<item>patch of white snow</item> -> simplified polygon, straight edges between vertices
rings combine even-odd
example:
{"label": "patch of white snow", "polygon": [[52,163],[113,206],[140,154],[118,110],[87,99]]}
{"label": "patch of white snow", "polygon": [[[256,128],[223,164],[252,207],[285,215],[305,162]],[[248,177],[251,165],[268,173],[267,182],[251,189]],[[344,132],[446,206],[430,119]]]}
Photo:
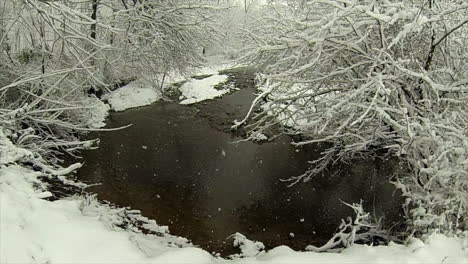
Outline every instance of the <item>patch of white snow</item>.
{"label": "patch of white snow", "polygon": [[260,254],[261,253],[265,253],[262,251],[266,248],[262,242],[254,241],[248,239],[243,235],[240,233],[236,233],[232,236],[234,240],[233,244],[241,249],[241,255],[239,256],[248,257],[254,257]]}
{"label": "patch of white snow", "polygon": [[86,108],[81,111],[79,115],[86,120],[86,123],[89,128],[101,128],[106,126],[105,120],[109,114],[110,107],[99,99],[95,97],[88,97],[83,103]]}
{"label": "patch of white snow", "polygon": [[156,88],[144,86],[140,81],[134,81],[129,84],[114,91],[102,97],[109,103],[112,110],[117,111],[123,111],[130,108],[138,107],[148,105],[160,99],[161,99],[161,94]]}
{"label": "patch of white snow", "polygon": [[229,92],[229,89],[218,90],[213,87],[216,85],[224,82],[228,79],[228,75],[214,75],[204,79],[199,80],[193,79],[185,83],[179,88],[181,92],[184,99],[179,103],[186,105],[200,102],[206,100],[215,98],[223,95]]}

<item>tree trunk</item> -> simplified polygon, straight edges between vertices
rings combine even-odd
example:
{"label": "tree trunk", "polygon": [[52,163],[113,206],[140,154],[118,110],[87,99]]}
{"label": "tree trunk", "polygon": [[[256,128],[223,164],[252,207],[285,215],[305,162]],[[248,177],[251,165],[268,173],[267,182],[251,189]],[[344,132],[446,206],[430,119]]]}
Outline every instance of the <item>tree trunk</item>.
{"label": "tree trunk", "polygon": [[97,11],[99,3],[99,0],[92,0],[92,11],[91,18],[95,21],[92,25],[91,23],[91,32],[90,36],[92,39],[96,39],[97,20]]}

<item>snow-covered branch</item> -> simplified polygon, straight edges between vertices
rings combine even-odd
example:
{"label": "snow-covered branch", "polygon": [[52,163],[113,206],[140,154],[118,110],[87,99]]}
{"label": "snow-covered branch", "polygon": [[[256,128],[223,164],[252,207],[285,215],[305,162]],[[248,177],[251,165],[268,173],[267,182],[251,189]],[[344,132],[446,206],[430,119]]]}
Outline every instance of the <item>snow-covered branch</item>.
{"label": "snow-covered branch", "polygon": [[[280,123],[288,132],[302,135],[303,141],[296,144],[332,143],[322,158],[312,163],[310,171],[289,180],[292,184],[308,180],[338,160],[352,159],[355,155],[374,156],[375,151],[398,157],[408,172],[400,177],[396,185],[405,190],[404,195],[408,198],[407,209],[410,229],[414,231],[442,230],[449,233],[468,227],[467,196],[468,188],[467,163],[468,111],[467,60],[462,59],[468,51],[466,20],[467,4],[459,5],[451,1],[443,1],[431,8],[422,1],[370,1],[365,0],[331,1],[310,0],[306,1],[271,4],[269,15],[259,18],[262,22],[247,30],[251,39],[245,61],[253,61],[258,68],[263,111],[257,114],[249,113],[254,119],[245,126],[255,133],[266,133]],[[429,59],[431,68],[426,66]]]}

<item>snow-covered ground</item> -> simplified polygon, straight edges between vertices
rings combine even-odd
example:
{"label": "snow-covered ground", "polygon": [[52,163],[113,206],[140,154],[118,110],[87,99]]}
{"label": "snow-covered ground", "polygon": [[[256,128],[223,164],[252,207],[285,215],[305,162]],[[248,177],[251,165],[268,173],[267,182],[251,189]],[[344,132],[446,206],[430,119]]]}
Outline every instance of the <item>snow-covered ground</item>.
{"label": "snow-covered ground", "polygon": [[194,71],[194,76],[201,75],[213,75],[203,79],[195,79],[191,78],[179,88],[181,93],[181,100],[180,104],[186,105],[196,103],[207,100],[222,96],[230,91],[229,87],[225,87],[220,90],[215,89],[214,87],[219,84],[227,81],[228,77],[227,75],[221,75],[218,73],[222,70],[231,68],[235,65],[231,63],[222,63],[223,60],[218,57],[210,57],[206,66],[201,68]]}
{"label": "snow-covered ground", "polygon": [[[215,60],[207,65],[198,69],[193,70],[191,76],[213,75],[205,79],[199,80],[176,73],[167,74],[164,78],[161,76],[154,76],[139,80],[134,81],[112,92],[103,96],[102,101],[95,97],[84,97],[78,106],[80,110],[75,112],[75,118],[81,121],[88,128],[95,129],[102,128],[106,125],[105,120],[109,114],[109,110],[116,111],[122,111],[133,108],[149,105],[161,99],[162,98],[161,89],[153,86],[157,83],[154,79],[160,81],[164,79],[163,89],[167,88],[175,83],[185,82],[180,89],[182,95],[180,104],[190,104],[210,99],[221,96],[229,92],[229,87],[222,90],[214,90],[214,86],[227,80],[227,75],[218,75],[221,70],[234,66],[228,63],[220,63]],[[153,79],[153,81],[148,80]]]}
{"label": "snow-covered ground", "polygon": [[184,105],[196,103],[206,100],[221,96],[229,92],[229,88],[224,88],[220,90],[215,89],[214,86],[224,82],[228,79],[228,75],[214,75],[207,78],[199,80],[195,79],[192,79],[183,84],[180,88],[181,93],[182,93],[181,97],[183,100],[179,103]]}
{"label": "snow-covered ground", "polygon": [[0,169],[0,263],[150,263],[169,263],[167,255],[175,263],[183,261],[189,256],[193,263],[206,263],[210,258],[209,254],[199,249],[170,247],[168,243],[176,238],[156,237],[119,229],[111,224],[113,219],[112,210],[82,197],[51,202],[41,199],[41,197],[48,197],[49,193],[33,189],[34,184],[41,184],[37,180],[38,173],[13,165]]}
{"label": "snow-covered ground", "polygon": [[[218,97],[228,92],[228,90],[215,90],[213,86],[227,80],[227,76],[223,75],[218,75],[218,71],[228,68],[233,65],[224,63],[210,64],[199,69],[193,70],[191,76],[202,75],[214,75],[206,79],[200,80],[189,78],[177,73],[171,73],[164,77],[164,88],[178,82],[187,82],[180,88],[183,100],[180,104],[190,104]],[[127,85],[116,90],[104,96],[103,99],[108,102],[111,110],[116,111],[123,111],[132,108],[149,105],[162,98],[161,92],[159,87],[152,87],[155,85],[141,80],[136,80]],[[163,80],[162,76],[156,77],[159,81]],[[148,79],[156,78],[154,77]]]}
{"label": "snow-covered ground", "polygon": [[129,84],[118,89],[102,97],[107,101],[113,111],[123,111],[131,108],[149,105],[161,98],[160,91],[154,88],[146,86],[140,82],[134,81]]}
{"label": "snow-covered ground", "polygon": [[212,75],[217,74],[222,70],[232,68],[236,66],[238,67],[242,66],[240,64],[236,64],[232,62],[226,62],[226,59],[222,56],[208,56],[206,65],[198,69],[194,70],[193,75],[197,75],[212,74]]}
{"label": "snow-covered ground", "polygon": [[111,224],[116,216],[105,206],[90,202],[82,197],[51,202],[41,199],[49,194],[34,188],[34,184],[41,185],[37,180],[38,173],[16,165],[2,166],[0,172],[0,263],[188,263],[192,264],[203,263],[259,263],[338,263],[450,263],[459,264],[468,263],[468,241],[433,234],[425,243],[415,239],[404,245],[391,244],[387,246],[375,246],[355,245],[339,253],[296,252],[285,246],[278,247],[267,252],[261,252],[254,257],[258,244],[247,242],[242,250],[248,257],[229,260],[214,257],[204,250],[190,246],[182,248],[170,246],[170,242],[178,239],[170,236],[160,237],[122,230]]}

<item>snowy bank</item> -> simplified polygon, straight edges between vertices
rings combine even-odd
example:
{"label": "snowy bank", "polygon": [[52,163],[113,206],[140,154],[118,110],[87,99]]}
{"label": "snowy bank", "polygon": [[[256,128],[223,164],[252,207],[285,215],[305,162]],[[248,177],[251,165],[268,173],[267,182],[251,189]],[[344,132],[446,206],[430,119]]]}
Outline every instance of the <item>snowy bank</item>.
{"label": "snowy bank", "polygon": [[[41,172],[33,171],[15,163],[34,158],[30,151],[17,147],[9,140],[0,126],[0,259],[0,263],[180,263],[190,259],[192,263],[208,263],[212,261],[212,257],[206,252],[190,245],[186,239],[169,235],[167,227],[156,225],[156,221],[148,221],[143,225],[146,229],[157,232],[162,235],[146,235],[131,227],[125,230],[117,227],[125,223],[121,208],[114,208],[100,203],[91,197],[77,197],[50,202],[43,199],[51,196],[50,192],[46,191],[47,186],[37,178],[46,175]],[[138,219],[144,218],[136,212]]]}
{"label": "snowy bank", "polygon": [[32,158],[30,151],[15,146],[5,135],[0,127],[0,221],[0,263],[182,263],[199,264],[220,263],[256,264],[267,263],[384,263],[445,263],[468,264],[468,240],[449,238],[442,235],[432,235],[424,242],[414,238],[406,245],[391,244],[386,246],[355,245],[338,253],[297,252],[285,246],[275,248],[265,253],[261,243],[253,242],[238,234],[235,241],[241,248],[244,258],[229,259],[215,258],[205,251],[189,244],[186,239],[169,235],[167,227],[157,225],[153,220],[145,228],[158,232],[161,236],[143,234],[131,226],[125,230],[118,227],[124,222],[121,213],[123,209],[114,208],[98,203],[95,199],[87,197],[77,197],[50,202],[43,199],[50,196],[44,184],[37,179],[44,173],[33,171],[16,163]]}
{"label": "snowy bank", "polygon": [[103,100],[107,100],[108,103],[113,111],[123,111],[130,108],[138,107],[148,105],[153,103],[161,98],[161,93],[154,88],[150,87],[145,87],[142,83],[138,81],[134,81],[129,84],[118,89],[104,96],[103,95]]}
{"label": "snowy bank", "polygon": [[439,235],[433,235],[424,243],[416,239],[412,240],[407,246],[392,243],[388,246],[377,246],[355,245],[339,253],[296,252],[285,246],[278,247],[265,253],[260,252],[256,257],[251,257],[229,260],[212,257],[208,252],[193,247],[179,248],[170,246],[171,237],[166,238],[122,230],[109,224],[112,217],[108,208],[87,202],[82,198],[63,200],[52,202],[41,199],[43,193],[34,189],[32,184],[37,183],[37,173],[17,166],[11,166],[0,169],[0,204],[1,208],[0,223],[0,263],[188,263],[192,264],[203,263],[237,263],[241,264],[282,263],[441,263],[468,264],[468,242]]}
{"label": "snowy bank", "polygon": [[225,58],[216,56],[211,56],[207,58],[207,62],[206,66],[194,70],[193,75],[213,75],[217,74],[221,71],[223,70],[232,68],[238,66],[236,67],[243,66],[232,62],[228,61],[227,62]]}
{"label": "snowy bank", "polygon": [[214,88],[216,85],[227,81],[228,77],[227,75],[214,75],[200,80],[192,79],[182,85],[179,89],[182,94],[181,98],[184,99],[179,103],[186,105],[200,102],[206,100],[215,98],[223,95],[229,92],[229,88],[225,88],[221,90],[218,90]]}
{"label": "snowy bank", "polygon": [[192,75],[196,76],[205,75],[214,75],[214,76],[201,80],[192,79],[177,73],[170,73],[164,76],[155,76],[143,78],[140,80],[134,81],[104,96],[103,99],[107,101],[113,111],[123,111],[132,108],[149,105],[161,99],[162,97],[160,87],[154,87],[154,84],[163,81],[163,89],[167,88],[176,83],[187,81],[181,88],[183,98],[187,98],[182,104],[189,104],[217,97],[226,93],[228,91],[219,91],[213,88],[213,86],[227,80],[227,76],[221,75],[217,75],[219,71],[228,68],[230,64],[217,63],[219,64],[211,64],[201,68],[192,70]]}
{"label": "snowy bank", "polygon": [[1,232],[0,237],[0,263],[171,263],[179,263],[188,259],[196,263],[207,263],[211,261],[211,257],[208,253],[196,248],[185,248],[171,247],[169,242],[174,241],[173,237],[159,237],[121,230],[110,223],[113,217],[111,209],[88,202],[85,198],[80,198],[51,202],[41,199],[43,192],[33,189],[33,184],[40,184],[37,180],[38,173],[16,166],[0,169],[0,206],[1,210],[0,221]]}
{"label": "snowy bank", "polygon": [[417,239],[413,239],[408,245],[399,245],[391,243],[387,246],[378,246],[356,245],[344,250],[340,253],[325,253],[303,252],[296,252],[285,246],[281,246],[273,249],[267,253],[255,258],[247,258],[234,261],[234,263],[243,264],[259,264],[264,263],[273,264],[294,263],[298,264],[313,263],[328,263],[341,264],[350,263],[375,264],[380,263],[384,264],[391,263],[412,263],[416,264],[427,263],[441,263],[464,264],[468,263],[468,244],[466,240],[465,241],[453,238],[448,238],[442,235],[431,235],[425,243]]}

